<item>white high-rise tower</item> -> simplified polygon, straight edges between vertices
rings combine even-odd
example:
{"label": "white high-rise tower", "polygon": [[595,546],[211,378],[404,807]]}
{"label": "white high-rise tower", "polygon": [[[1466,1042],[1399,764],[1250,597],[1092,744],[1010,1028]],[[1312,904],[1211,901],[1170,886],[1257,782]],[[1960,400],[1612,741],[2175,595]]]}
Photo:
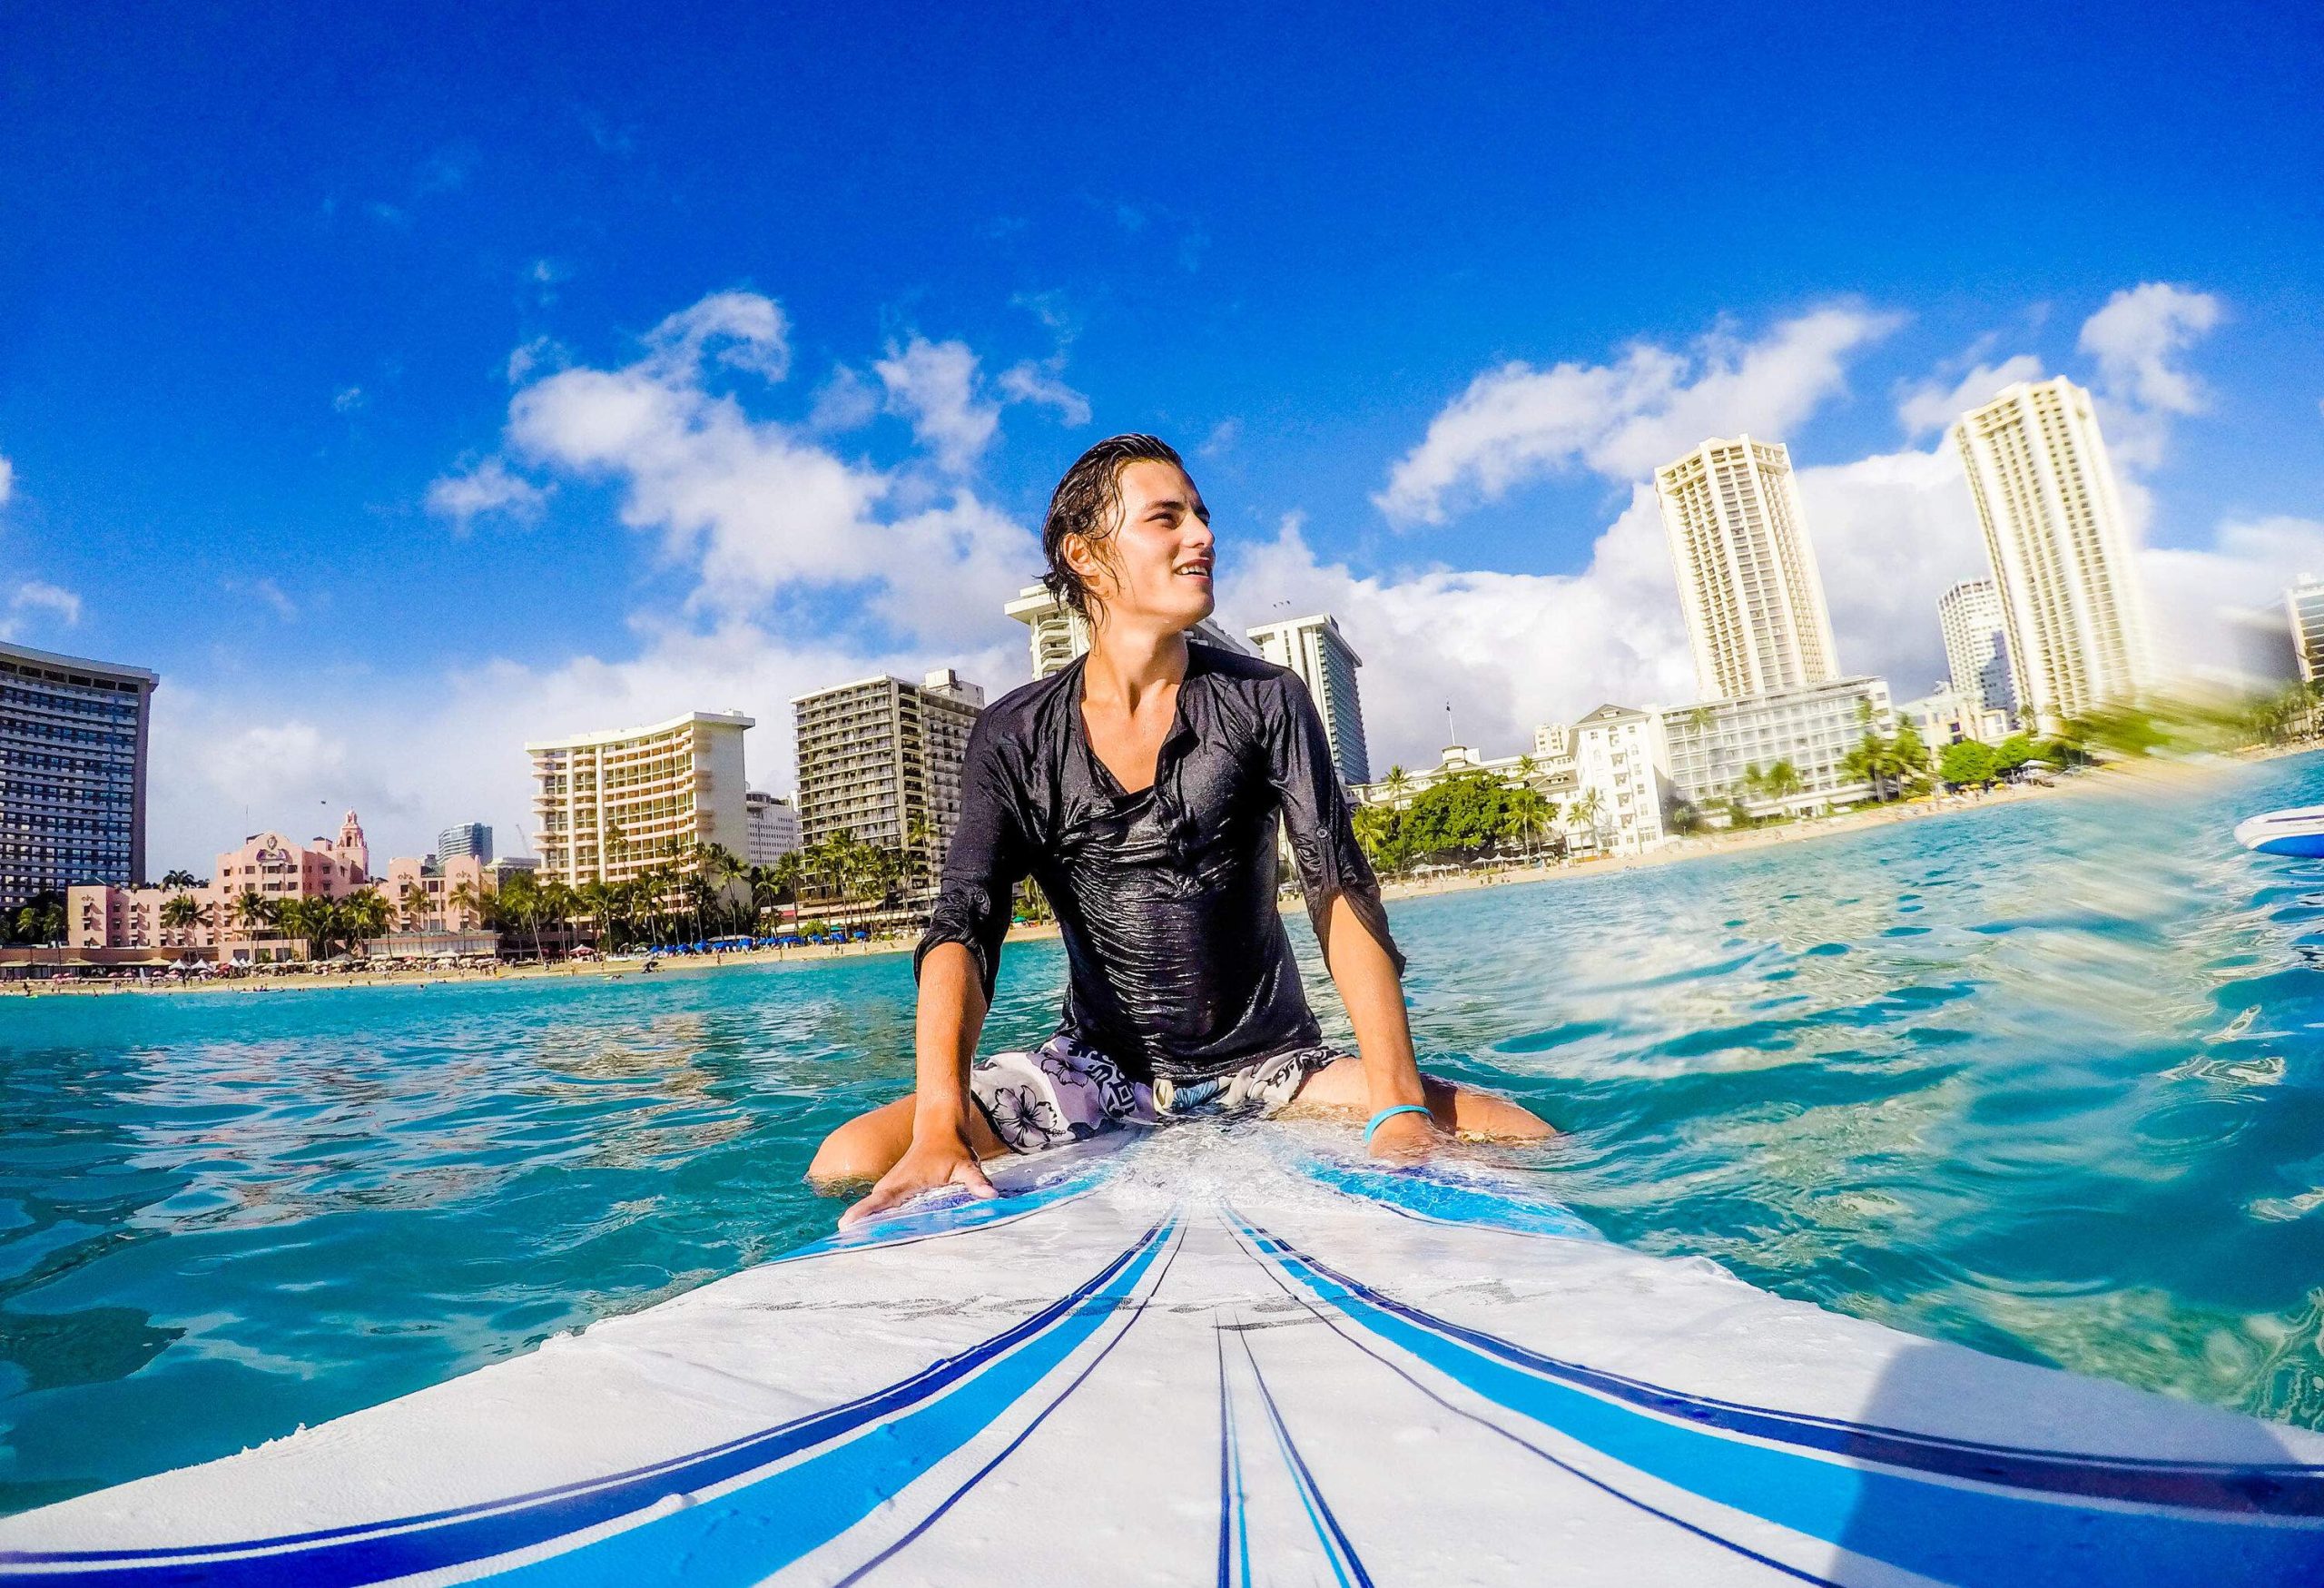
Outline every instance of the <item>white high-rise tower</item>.
{"label": "white high-rise tower", "polygon": [[1362,663],[1330,615],[1316,615],[1250,628],[1246,635],[1262,658],[1290,669],[1305,685],[1322,717],[1334,762],[1343,782],[1352,787],[1371,782],[1356,673]]}
{"label": "white high-rise tower", "polygon": [[1708,700],[1731,699],[1834,680],[1839,673],[1830,621],[1785,447],[1743,438],[1710,440],[1656,472],[1655,480],[1694,653],[1700,693]]}
{"label": "white high-rise tower", "polygon": [[1947,590],[1938,602],[1939,616],[1953,690],[1976,710],[2014,710],[2016,700],[2011,679],[2004,617],[1997,587],[1990,578],[1960,582]]}
{"label": "white high-rise tower", "polygon": [[2135,697],[2150,678],[2144,604],[2136,569],[2136,555],[2088,392],[2061,377],[2036,383],[2014,382],[1990,401],[1966,414],[1953,427],[1999,588],[2017,704],[2047,725],[2107,702]]}

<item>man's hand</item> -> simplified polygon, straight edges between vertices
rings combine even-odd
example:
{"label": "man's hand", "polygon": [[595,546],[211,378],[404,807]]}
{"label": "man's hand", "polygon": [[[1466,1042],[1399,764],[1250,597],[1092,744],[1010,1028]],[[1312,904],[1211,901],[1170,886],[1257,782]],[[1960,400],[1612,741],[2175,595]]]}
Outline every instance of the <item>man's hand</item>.
{"label": "man's hand", "polygon": [[1400,1113],[1383,1121],[1372,1134],[1368,1151],[1375,1158],[1411,1161],[1423,1159],[1451,1139],[1428,1113]]}
{"label": "man's hand", "polygon": [[838,1223],[842,1230],[903,1204],[922,1192],[958,1184],[977,1198],[993,1198],[1000,1195],[983,1171],[963,1129],[956,1127],[931,1130],[916,1127],[911,1147],[865,1197],[847,1208]]}

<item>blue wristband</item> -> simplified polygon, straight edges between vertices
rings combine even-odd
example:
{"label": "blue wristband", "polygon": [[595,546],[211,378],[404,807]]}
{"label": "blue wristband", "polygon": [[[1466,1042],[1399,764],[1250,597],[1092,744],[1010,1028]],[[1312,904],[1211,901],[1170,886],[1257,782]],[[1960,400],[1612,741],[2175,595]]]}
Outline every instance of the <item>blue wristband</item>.
{"label": "blue wristband", "polygon": [[1407,1113],[1427,1114],[1431,1110],[1423,1104],[1403,1104],[1381,1110],[1372,1116],[1364,1132],[1364,1143],[1367,1149],[1374,1136],[1382,1124],[1395,1116]]}

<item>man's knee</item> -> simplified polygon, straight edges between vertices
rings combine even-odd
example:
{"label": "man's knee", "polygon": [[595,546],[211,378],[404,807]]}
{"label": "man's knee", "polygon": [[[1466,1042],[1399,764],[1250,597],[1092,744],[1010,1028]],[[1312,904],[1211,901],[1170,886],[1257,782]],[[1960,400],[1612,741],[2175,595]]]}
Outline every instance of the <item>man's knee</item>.
{"label": "man's knee", "polygon": [[806,1178],[821,1190],[877,1181],[892,1164],[883,1150],[885,1135],[869,1117],[860,1117],[837,1127],[823,1139],[809,1166]]}

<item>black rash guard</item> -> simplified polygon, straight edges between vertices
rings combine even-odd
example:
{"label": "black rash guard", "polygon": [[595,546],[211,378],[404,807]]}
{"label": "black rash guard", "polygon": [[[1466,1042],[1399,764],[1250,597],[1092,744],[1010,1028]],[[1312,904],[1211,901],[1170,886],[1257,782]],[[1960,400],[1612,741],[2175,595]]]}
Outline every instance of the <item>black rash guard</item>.
{"label": "black rash guard", "polygon": [[1084,660],[1005,696],[980,715],[965,755],[960,819],[946,859],[940,897],[915,957],[915,967],[937,943],[962,942],[975,958],[990,1001],[1017,882],[1031,875],[1056,912],[1069,967],[1061,1030],[1115,1059],[1136,1080],[1197,1080],[1319,1040],[1277,905],[1277,814],[1286,823],[1308,910],[1321,937],[1333,899],[1343,897],[1402,971],[1373,872],[1354,836],[1345,794],[1331,761],[1324,727],[1305,686],[1284,667],[1198,644],[1189,644],[1187,670],[1150,788],[1128,794],[1089,746],[1080,708]]}

